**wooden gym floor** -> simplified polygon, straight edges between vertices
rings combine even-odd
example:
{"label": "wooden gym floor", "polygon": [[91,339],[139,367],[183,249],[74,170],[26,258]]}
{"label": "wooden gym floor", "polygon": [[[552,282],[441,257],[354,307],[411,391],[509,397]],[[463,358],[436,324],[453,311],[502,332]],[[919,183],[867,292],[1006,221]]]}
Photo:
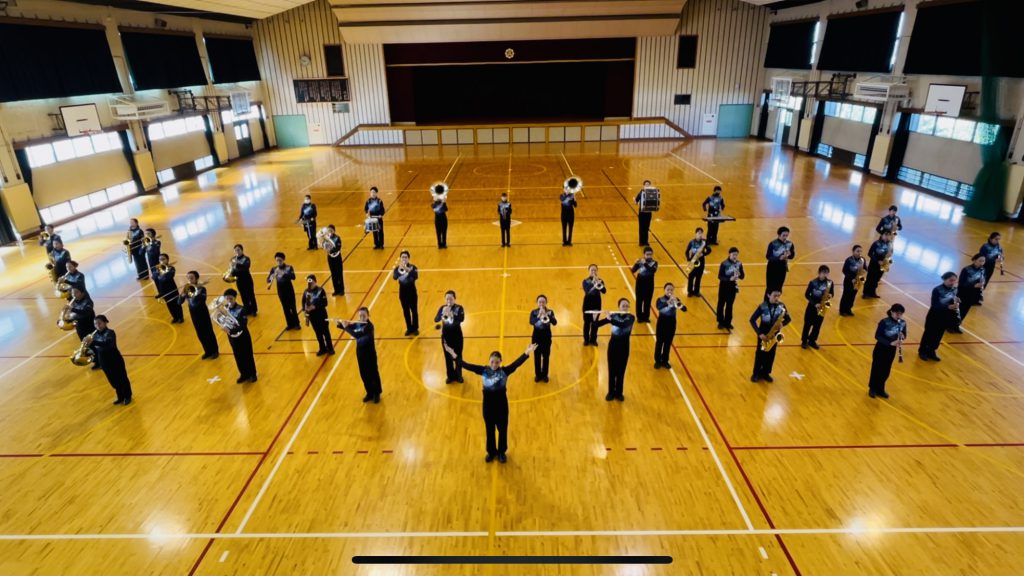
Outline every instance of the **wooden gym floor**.
{"label": "wooden gym floor", "polygon": [[[746,141],[582,145],[284,150],[264,154],[59,228],[120,340],[136,394],[130,408],[116,407],[104,377],[67,361],[78,340],[54,327],[60,305],[46,279],[44,251],[35,245],[1,249],[0,302],[0,574],[278,574],[740,574],[869,575],[1019,574],[1024,572],[1024,321],[1020,229],[970,220],[952,203],[764,143]],[[665,203],[652,228],[659,283],[686,284],[678,265],[700,215],[699,202],[721,181],[733,223],[725,223],[709,271],[736,245],[749,272],[737,300],[734,334],[715,329],[716,276],[710,272],[679,325],[671,371],[652,369],[653,335],[641,324],[633,338],[624,403],[605,403],[607,329],[598,349],[581,347],[581,283],[589,263],[598,263],[609,287],[605,308],[632,290],[629,266],[639,255],[632,195],[645,177],[660,185]],[[261,314],[251,322],[260,380],[246,387],[234,384],[235,368],[223,334],[220,360],[204,363],[191,324],[172,326],[150,283],[138,283],[119,249],[130,215],[158,231],[180,274],[198,268],[218,294],[233,243],[242,242],[253,259]],[[360,305],[371,306],[385,391],[381,405],[365,405],[349,338],[339,339],[337,356],[317,359],[311,331],[285,332],[276,297],[260,281],[280,249],[299,272],[327,273],[324,252],[308,252],[295,215],[307,190],[321,209],[320,224],[336,223],[344,241],[347,297],[334,299],[329,315],[347,318]],[[532,361],[512,377],[509,464],[484,464],[480,379],[468,373],[464,385],[445,385],[438,333],[429,321],[449,288],[466,308],[466,359],[482,363],[493,348],[513,359],[529,342],[528,312],[541,292],[557,313],[550,384],[533,384]],[[827,317],[819,351],[799,349],[804,287],[822,262],[838,273],[852,243],[870,244],[875,224],[890,203],[898,204],[905,224],[878,301],[858,300],[854,318]],[[1008,267],[968,319],[966,335],[945,337],[941,364],[920,362],[915,355],[931,289],[945,270],[959,271],[992,230],[1003,231]],[[792,227],[798,255],[784,297],[795,315],[777,359],[774,384],[748,382],[755,338],[746,324],[764,285],[763,248],[782,224]],[[663,554],[675,557],[670,566],[355,567],[350,557],[367,554]],[[911,340],[889,383],[890,401],[868,399],[866,382],[875,325],[891,302],[907,305]],[[391,269],[403,248],[420,267],[421,337],[406,339]],[[557,195],[570,170],[584,180],[573,248],[561,247]],[[360,226],[365,191],[378,184],[387,205],[385,251],[373,251]],[[449,250],[435,249],[427,186],[446,177],[451,186]],[[514,205],[513,247],[501,250],[494,205],[506,189]]]}

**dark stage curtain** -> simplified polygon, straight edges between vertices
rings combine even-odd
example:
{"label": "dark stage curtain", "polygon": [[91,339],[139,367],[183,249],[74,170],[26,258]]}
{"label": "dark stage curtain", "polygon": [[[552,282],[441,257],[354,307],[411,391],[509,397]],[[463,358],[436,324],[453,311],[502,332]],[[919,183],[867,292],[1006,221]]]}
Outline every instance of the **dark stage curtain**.
{"label": "dark stage curtain", "polygon": [[796,69],[811,70],[811,48],[813,44],[813,34],[816,20],[810,20],[792,23],[781,23],[772,25],[764,64],[764,68]]}
{"label": "dark stage curtain", "polygon": [[896,10],[889,10],[860,15],[843,15],[830,17],[827,22],[818,68],[822,70],[856,72],[889,73],[892,55],[902,8]]}
{"label": "dark stage curtain", "polygon": [[205,37],[205,43],[207,52],[210,62],[214,83],[219,84],[261,80],[253,45],[252,39],[242,39]]}
{"label": "dark stage curtain", "polygon": [[205,85],[207,81],[203,70],[195,37],[191,34],[187,35],[132,32],[122,31],[121,36],[135,89],[139,90],[158,89],[165,89]]}

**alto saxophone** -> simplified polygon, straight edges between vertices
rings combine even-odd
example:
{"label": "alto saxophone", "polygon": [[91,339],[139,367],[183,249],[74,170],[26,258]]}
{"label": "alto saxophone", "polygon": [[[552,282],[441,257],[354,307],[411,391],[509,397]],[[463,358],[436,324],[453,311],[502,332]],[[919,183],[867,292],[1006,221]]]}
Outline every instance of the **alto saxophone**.
{"label": "alto saxophone", "polygon": [[854,290],[859,292],[863,286],[866,281],[867,275],[866,266],[863,258],[861,258],[861,264],[857,271],[853,284]]}
{"label": "alto saxophone", "polygon": [[766,335],[767,339],[762,341],[760,345],[762,351],[767,352],[771,351],[776,345],[784,341],[784,336],[782,332],[784,318],[786,313],[785,307],[779,304],[780,312],[778,317],[773,324],[770,330]]}
{"label": "alto saxophone", "polygon": [[887,252],[880,264],[880,268],[883,273],[887,273],[890,269],[893,262],[893,257],[892,259],[893,252],[891,246]]}
{"label": "alto saxophone", "polygon": [[705,242],[701,242],[697,249],[695,250],[693,256],[689,260],[684,267],[684,272],[687,276],[694,269],[701,256],[704,254]]}
{"label": "alto saxophone", "polygon": [[832,290],[833,283],[831,281],[827,281],[825,291],[823,294],[819,303],[818,314],[820,317],[824,317],[829,309],[831,308]]}

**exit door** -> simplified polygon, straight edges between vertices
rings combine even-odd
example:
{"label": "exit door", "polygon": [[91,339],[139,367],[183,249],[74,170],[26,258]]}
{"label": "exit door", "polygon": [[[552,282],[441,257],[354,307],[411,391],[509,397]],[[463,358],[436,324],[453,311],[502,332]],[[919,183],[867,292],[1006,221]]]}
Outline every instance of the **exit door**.
{"label": "exit door", "polygon": [[248,121],[240,121],[235,123],[233,129],[240,157],[244,157],[252,155],[254,153]]}

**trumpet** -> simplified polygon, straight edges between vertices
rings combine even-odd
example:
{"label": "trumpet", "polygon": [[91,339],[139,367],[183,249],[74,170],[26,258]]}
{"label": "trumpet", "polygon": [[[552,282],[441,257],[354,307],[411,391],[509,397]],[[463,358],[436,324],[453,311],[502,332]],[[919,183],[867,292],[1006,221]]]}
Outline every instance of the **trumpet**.
{"label": "trumpet", "polygon": [[590,291],[598,290],[599,291],[604,289],[604,284],[603,280],[598,277],[595,277],[592,282],[592,286]]}
{"label": "trumpet", "polygon": [[77,366],[86,366],[93,363],[95,360],[95,353],[90,347],[95,335],[99,330],[92,332],[83,339],[80,346],[71,354],[69,358],[72,363]]}
{"label": "trumpet", "polygon": [[239,328],[239,321],[227,310],[227,304],[223,296],[219,296],[210,304],[211,315],[211,319],[220,327],[230,332]]}
{"label": "trumpet", "polygon": [[679,311],[688,311],[684,303],[676,297],[672,296],[669,300],[669,304],[675,308]]}
{"label": "trumpet", "polygon": [[58,328],[65,331],[74,330],[77,323],[78,322],[70,318],[70,305],[65,305],[62,309],[60,313],[56,324]]}
{"label": "trumpet", "polygon": [[1003,255],[999,255],[997,258],[997,262],[999,267],[1000,276],[1001,276],[1005,275],[1004,264],[1004,259],[1005,259]]}
{"label": "trumpet", "polygon": [[444,182],[440,181],[430,185],[430,192],[434,201],[446,202],[449,189],[449,186]]}
{"label": "trumpet", "polygon": [[538,310],[538,317],[541,323],[546,324],[550,324],[550,319],[549,312],[546,308]]}
{"label": "trumpet", "polygon": [[782,333],[783,323],[785,317],[786,311],[784,307],[780,305],[781,310],[778,317],[773,324],[770,330],[767,334],[767,339],[761,341],[760,346],[762,351],[767,352],[771,351],[776,345],[784,341],[784,334]]}
{"label": "trumpet", "polygon": [[564,192],[574,195],[582,191],[583,187],[582,180],[578,176],[572,175],[564,181],[563,186]]}
{"label": "trumpet", "polygon": [[831,303],[832,295],[831,290],[833,285],[832,281],[828,281],[824,292],[819,303],[817,314],[823,318],[831,307]]}

